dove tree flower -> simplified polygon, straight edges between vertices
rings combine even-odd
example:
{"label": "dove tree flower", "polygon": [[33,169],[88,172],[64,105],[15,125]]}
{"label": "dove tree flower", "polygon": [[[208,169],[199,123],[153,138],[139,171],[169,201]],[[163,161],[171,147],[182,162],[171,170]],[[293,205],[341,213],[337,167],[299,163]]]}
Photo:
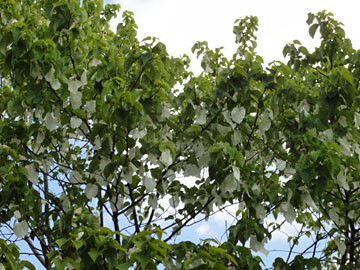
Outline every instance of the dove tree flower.
{"label": "dove tree flower", "polygon": [[[266,218],[282,216],[289,222],[295,221],[303,225],[297,237],[288,239],[290,246],[286,261],[279,256],[273,263],[274,269],[335,268],[359,269],[359,171],[360,165],[359,128],[360,116],[359,92],[360,52],[353,49],[342,28],[330,13],[309,14],[308,24],[311,37],[320,32],[321,44],[311,53],[296,40],[283,48],[289,63],[274,62],[266,68],[256,50],[257,17],[248,17],[235,21],[234,32],[238,49],[230,60],[224,57],[220,49],[209,49],[206,42],[197,42],[193,48],[204,70],[198,77],[188,70],[189,58],[185,55],[179,58],[168,55],[165,45],[154,38],[137,39],[137,26],[130,11],[124,11],[115,32],[110,30],[109,22],[121,10],[118,5],[105,5],[99,0],[32,0],[14,1],[0,1],[0,232],[7,237],[0,240],[0,269],[35,269],[32,264],[36,260],[46,269],[155,269],[161,266],[167,269],[261,269],[263,263],[256,251],[267,253],[264,245],[283,224],[278,222],[268,223]],[[226,240],[207,239],[199,243],[174,241],[182,229],[212,215],[228,205],[239,205],[235,222],[228,228]],[[313,238],[312,244],[292,257],[295,247],[305,237]],[[25,244],[32,255],[31,263],[19,256]],[[185,184],[180,176],[193,177],[192,185]]]}

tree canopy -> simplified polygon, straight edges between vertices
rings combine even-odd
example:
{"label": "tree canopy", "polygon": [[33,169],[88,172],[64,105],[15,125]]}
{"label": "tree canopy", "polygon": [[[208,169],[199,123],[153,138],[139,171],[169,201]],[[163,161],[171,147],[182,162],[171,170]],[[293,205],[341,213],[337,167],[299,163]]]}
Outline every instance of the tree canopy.
{"label": "tree canopy", "polygon": [[[360,97],[359,92],[360,54],[346,37],[341,23],[325,11],[308,15],[309,34],[320,36],[320,44],[311,52],[297,40],[285,46],[283,52],[289,62],[276,61],[266,66],[256,51],[257,18],[251,16],[235,21],[234,32],[238,48],[231,58],[225,58],[220,48],[210,49],[207,42],[197,42],[191,50],[201,59],[202,73],[196,77],[189,69],[190,57],[171,57],[166,50],[166,46],[155,38],[137,39],[137,26],[131,12],[125,10],[115,32],[110,29],[109,23],[120,11],[120,5],[103,5],[102,0],[2,0],[0,7],[0,269],[34,269],[35,260],[46,269],[258,269],[266,267],[256,251],[266,252],[264,245],[285,222],[302,224],[296,237],[289,237],[289,253],[274,260],[272,269],[360,269],[360,263],[360,189]],[[174,240],[183,228],[210,216],[229,205],[237,205],[236,221],[228,228],[226,240],[206,239],[199,243]],[[306,237],[312,242],[294,256],[294,248]],[[31,254],[30,261],[19,254]]]}

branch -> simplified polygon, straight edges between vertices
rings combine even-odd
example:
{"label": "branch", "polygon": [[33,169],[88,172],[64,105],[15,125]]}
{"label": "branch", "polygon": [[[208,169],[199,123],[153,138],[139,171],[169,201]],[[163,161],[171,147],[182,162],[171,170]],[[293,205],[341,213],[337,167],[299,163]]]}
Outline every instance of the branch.
{"label": "branch", "polygon": [[[166,242],[168,241],[175,235],[184,227],[193,219],[200,213],[215,199],[214,197],[210,197],[206,203],[197,211],[192,211],[195,212],[195,213],[188,218],[182,225],[178,227],[171,233],[169,237],[164,240],[164,242]],[[163,230],[165,230],[173,226],[178,223],[174,223],[164,228]],[[187,218],[185,216],[181,221]]]}
{"label": "branch", "polygon": [[78,75],[75,65],[75,63],[73,58],[71,49],[70,44],[69,35],[66,35],[67,40],[68,42],[68,46],[69,52],[70,56],[69,54],[72,64],[73,68],[77,76],[79,77],[79,73]]}
{"label": "branch", "polygon": [[145,66],[147,65],[144,65],[141,70],[132,86],[130,87],[129,91],[131,91],[135,88],[137,84],[140,79],[140,78],[143,73],[145,69]]}
{"label": "branch", "polygon": [[302,232],[304,225],[305,224],[303,224],[298,235],[295,239],[294,241],[293,239],[293,243],[290,248],[289,253],[286,260],[286,263],[288,263],[291,255],[293,252],[294,246],[295,248],[296,243],[300,238],[302,236],[300,236]]}
{"label": "branch", "polygon": [[265,89],[261,95],[258,101],[257,106],[258,104],[256,114],[253,126],[248,138],[245,148],[246,151],[250,145],[250,140],[252,136],[255,131],[255,129],[257,125],[257,121],[259,116],[260,108],[259,104],[263,97],[267,89]]}
{"label": "branch", "polygon": [[314,69],[320,74],[328,79],[329,79],[329,76],[324,73],[317,67]]}
{"label": "branch", "polygon": [[31,240],[28,236],[25,236],[24,239],[27,243],[30,248],[33,252],[33,253],[40,262],[46,269],[48,266],[43,257],[42,257],[40,253],[38,253],[37,249],[33,244]]}
{"label": "branch", "polygon": [[[135,225],[135,229],[136,233],[139,233],[140,232],[140,228],[139,227],[137,215],[135,206],[137,205],[134,205],[133,214],[134,221]],[[133,190],[130,184],[127,185],[129,189],[130,197],[130,198],[133,203],[133,194],[132,192]]]}

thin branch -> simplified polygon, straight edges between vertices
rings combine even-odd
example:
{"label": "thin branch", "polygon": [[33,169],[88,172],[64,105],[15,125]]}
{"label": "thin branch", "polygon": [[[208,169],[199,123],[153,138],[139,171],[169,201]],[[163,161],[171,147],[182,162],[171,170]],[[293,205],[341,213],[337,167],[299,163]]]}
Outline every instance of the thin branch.
{"label": "thin branch", "polygon": [[[137,214],[136,212],[136,208],[135,206],[137,205],[134,205],[133,212],[133,216],[135,228],[136,233],[139,233],[140,231],[138,220]],[[133,203],[133,190],[130,184],[127,185],[129,189],[130,197],[130,198]]]}
{"label": "thin branch", "polygon": [[328,79],[329,79],[329,76],[324,73],[317,67],[314,69],[320,74]]}
{"label": "thin branch", "polygon": [[259,104],[261,100],[262,102],[262,99],[267,89],[265,89],[261,95],[257,103],[257,109],[255,118],[252,129],[248,137],[248,139],[246,145],[244,149],[247,150],[250,145],[250,141],[252,136],[255,131],[255,129],[257,125],[257,121],[259,116],[260,110],[260,106]]}
{"label": "thin branch", "polygon": [[286,261],[286,263],[288,263],[292,253],[293,253],[293,250],[296,244],[299,239],[303,229],[304,225],[302,225],[302,226],[299,233],[298,232],[298,236],[294,239],[289,251]]}
{"label": "thin branch", "polygon": [[43,266],[46,268],[48,267],[47,263],[46,263],[44,258],[42,257],[40,253],[38,253],[37,249],[34,245],[31,240],[28,236],[25,236],[24,239],[27,243],[30,248],[33,252],[33,253]]}
{"label": "thin branch", "polygon": [[69,54],[71,61],[74,71],[79,78],[79,74],[77,72],[74,59],[73,58],[71,49],[70,44],[69,35],[66,35],[67,40],[68,42],[68,46]]}
{"label": "thin branch", "polygon": [[[200,213],[215,199],[214,197],[210,197],[206,203],[197,211],[192,215],[180,226],[179,226],[175,229],[173,231],[170,235],[170,236],[165,239],[164,242],[167,242],[192,220]],[[170,227],[174,226],[174,225],[178,223],[173,223]],[[168,226],[165,228],[169,228],[169,226]],[[182,219],[183,221],[186,217],[183,219]],[[165,230],[164,228],[163,230]]]}

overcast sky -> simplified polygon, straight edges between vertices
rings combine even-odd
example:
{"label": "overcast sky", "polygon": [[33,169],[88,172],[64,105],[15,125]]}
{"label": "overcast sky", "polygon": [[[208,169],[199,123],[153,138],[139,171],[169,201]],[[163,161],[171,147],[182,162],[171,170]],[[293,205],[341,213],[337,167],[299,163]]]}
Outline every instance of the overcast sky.
{"label": "overcast sky", "polygon": [[232,31],[235,20],[250,15],[256,15],[259,19],[258,44],[258,52],[264,59],[266,63],[274,60],[282,60],[282,50],[285,44],[297,39],[309,48],[317,43],[308,36],[308,28],[306,21],[308,12],[317,12],[325,9],[334,13],[336,19],[344,23],[346,32],[353,42],[355,48],[360,48],[360,37],[358,29],[360,22],[359,9],[360,5],[359,1],[317,0],[306,0],[300,1],[278,0],[269,1],[263,0],[184,0],[113,0],[112,2],[121,4],[122,10],[130,10],[134,12],[136,21],[139,27],[138,33],[140,39],[149,36],[156,36],[166,45],[171,55],[178,56],[184,53],[191,55],[190,49],[196,41],[208,41],[211,48],[225,46],[225,55],[231,56],[235,50],[235,37]]}

